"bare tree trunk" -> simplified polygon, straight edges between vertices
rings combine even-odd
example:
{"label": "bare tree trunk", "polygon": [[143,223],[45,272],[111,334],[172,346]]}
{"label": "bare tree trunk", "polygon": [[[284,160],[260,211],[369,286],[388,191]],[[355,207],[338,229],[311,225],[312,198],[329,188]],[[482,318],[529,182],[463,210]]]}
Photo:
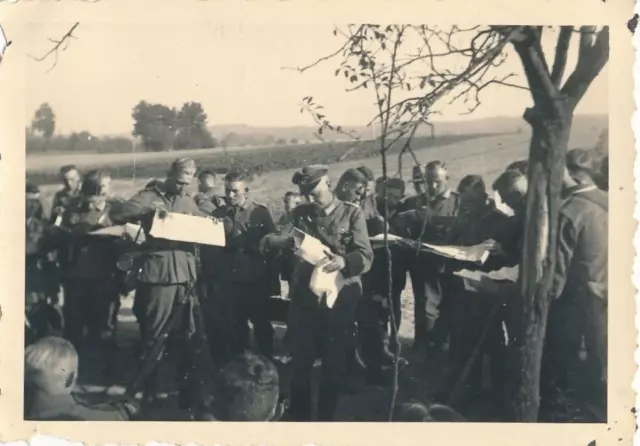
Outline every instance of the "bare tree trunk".
{"label": "bare tree trunk", "polygon": [[519,285],[520,293],[512,308],[514,341],[511,354],[516,373],[511,374],[512,380],[511,414],[517,422],[537,422],[540,400],[540,372],[550,300],[550,292],[555,263],[557,224],[563,173],[573,114],[568,107],[555,106],[546,108],[545,113],[541,113],[534,109],[528,109],[524,116],[532,128],[529,163],[529,188],[527,206],[527,220]]}

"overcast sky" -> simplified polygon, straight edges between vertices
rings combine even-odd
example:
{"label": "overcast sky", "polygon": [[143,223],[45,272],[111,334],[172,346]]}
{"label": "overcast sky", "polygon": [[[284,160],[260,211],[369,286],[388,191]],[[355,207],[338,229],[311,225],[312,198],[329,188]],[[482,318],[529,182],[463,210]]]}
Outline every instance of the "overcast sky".
{"label": "overcast sky", "polygon": [[[257,126],[314,125],[309,117],[300,113],[299,103],[303,96],[312,95],[323,105],[333,122],[345,125],[362,125],[369,121],[373,113],[371,90],[346,94],[344,77],[333,77],[337,62],[329,62],[303,74],[281,67],[304,65],[332,51],[341,42],[327,25],[283,24],[222,26],[208,23],[186,25],[118,25],[94,22],[81,24],[67,50],[60,53],[58,65],[47,73],[50,63],[27,61],[26,118],[29,122],[41,102],[49,102],[57,115],[57,132],[88,130],[94,134],[129,133],[132,127],[131,110],[142,99],[179,107],[185,100],[202,102],[211,124],[242,123]],[[454,120],[503,115],[519,116],[531,102],[528,91],[493,85],[483,92],[483,104],[471,115],[459,115],[466,109],[460,106],[446,108],[441,119]],[[47,38],[62,36],[71,23],[35,23],[24,29],[30,39],[29,53],[42,55],[51,45]],[[605,68],[579,106],[578,113],[607,113],[608,72]],[[522,71],[518,58],[511,53],[507,64],[500,68],[501,73]],[[551,64],[554,45],[553,32],[547,32],[544,45]],[[577,40],[576,36],[569,61],[569,69],[575,64]],[[525,80],[521,77],[511,81],[525,85]]]}

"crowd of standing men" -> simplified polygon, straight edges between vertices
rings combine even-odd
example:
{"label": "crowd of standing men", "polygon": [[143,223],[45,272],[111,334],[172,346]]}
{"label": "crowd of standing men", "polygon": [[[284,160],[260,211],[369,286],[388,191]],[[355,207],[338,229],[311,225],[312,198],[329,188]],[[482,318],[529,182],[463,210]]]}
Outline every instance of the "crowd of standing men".
{"label": "crowd of standing men", "polygon": [[[450,367],[442,401],[455,389],[488,320],[492,321],[483,350],[491,359],[493,398],[503,401],[510,319],[500,303],[515,293],[513,285],[502,284],[471,294],[460,277],[451,273],[464,269],[488,271],[519,265],[522,253],[527,190],[526,162],[513,162],[495,182],[492,189],[513,212],[510,216],[497,207],[480,175],[468,175],[452,190],[446,165],[437,160],[414,168],[411,182],[416,192],[407,198],[405,181],[395,178],[379,179],[367,168],[348,169],[333,186],[327,165],[307,165],[291,178],[297,189],[284,195],[285,213],[275,222],[267,206],[251,199],[248,179],[240,172],[229,172],[224,178],[225,197],[215,194],[216,175],[210,170],[198,171],[194,160],[183,158],[171,164],[165,180],[152,182],[128,200],[112,198],[109,189],[111,178],[105,171],[93,170],[82,177],[74,165],[60,169],[65,186],[55,196],[50,217],[45,218],[37,187],[27,183],[27,287],[26,416],[34,420],[70,416],[76,419],[127,419],[135,412],[127,402],[114,409],[92,409],[70,397],[77,375],[77,352],[100,352],[106,378],[118,372],[118,350],[115,333],[121,296],[135,288],[133,311],[141,333],[140,362],[166,354],[176,357],[179,386],[179,406],[194,419],[275,420],[279,397],[270,297],[280,295],[281,280],[289,283],[287,329],[283,344],[292,365],[285,419],[293,421],[333,421],[340,395],[349,390],[353,376],[364,366],[366,384],[391,386],[394,361],[408,364],[388,338],[402,320],[402,295],[409,274],[415,301],[415,333],[413,349],[429,357],[446,354]],[[595,185],[599,178],[590,152],[578,149],[568,152],[555,274],[543,369],[542,403],[560,413],[573,401],[586,400],[594,414],[606,406],[607,194]],[[224,247],[204,246],[151,237],[151,222],[168,212],[209,217],[223,223],[227,242]],[[385,221],[390,234],[430,244],[468,246],[484,244],[491,256],[481,265],[449,259],[403,246],[391,246],[392,268],[389,275],[386,249],[373,249],[370,238],[385,231]],[[313,236],[329,248],[326,261],[315,267],[294,255],[293,227]],[[309,288],[314,268],[341,273],[345,283],[331,308]],[[89,231],[127,223],[139,223],[141,232],[130,238],[95,237]],[[159,387],[158,367],[152,367],[143,380],[143,407],[153,407]],[[482,385],[477,363],[466,386],[465,398],[472,398]],[[312,396],[312,370],[317,359],[322,360],[317,407]],[[250,321],[258,355],[250,353]],[[192,195],[186,190],[197,177],[199,193]],[[61,381],[56,372],[67,374],[62,389],[55,388]],[[175,323],[177,308],[187,308]],[[52,394],[64,393],[64,404]],[[221,377],[210,381],[214,368]],[[64,304],[57,298],[62,287]],[[157,349],[160,338],[168,340]]]}

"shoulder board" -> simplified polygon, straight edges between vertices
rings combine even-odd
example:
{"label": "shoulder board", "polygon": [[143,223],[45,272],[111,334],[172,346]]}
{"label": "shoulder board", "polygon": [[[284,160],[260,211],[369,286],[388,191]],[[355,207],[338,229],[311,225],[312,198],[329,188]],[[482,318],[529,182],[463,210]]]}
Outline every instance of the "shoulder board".
{"label": "shoulder board", "polygon": [[361,209],[360,206],[351,202],[343,201],[344,204],[348,206],[355,207],[353,208]]}

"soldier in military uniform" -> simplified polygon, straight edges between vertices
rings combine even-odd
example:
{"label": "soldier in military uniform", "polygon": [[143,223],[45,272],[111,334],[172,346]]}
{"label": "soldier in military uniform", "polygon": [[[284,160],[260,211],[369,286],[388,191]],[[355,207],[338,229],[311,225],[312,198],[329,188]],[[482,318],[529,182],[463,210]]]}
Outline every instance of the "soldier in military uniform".
{"label": "soldier in military uniform", "polygon": [[120,244],[121,240],[108,237],[89,236],[89,232],[112,225],[109,215],[110,207],[109,190],[110,176],[103,171],[95,170],[85,174],[79,195],[68,202],[61,218],[61,223],[55,235],[57,240],[59,259],[65,285],[65,303],[63,309],[65,323],[65,336],[78,350],[84,346],[84,329],[87,329],[89,346],[98,347],[105,361],[105,370],[108,374],[116,370],[115,365],[116,346],[115,342],[116,316],[120,306],[119,292],[115,280],[116,262],[123,248]]}
{"label": "soldier in military uniform", "polygon": [[54,195],[51,214],[51,222],[54,223],[63,213],[70,200],[80,194],[81,178],[79,171],[75,165],[65,165],[60,170],[60,177],[64,187]]}
{"label": "soldier in military uniform", "polygon": [[[292,178],[308,201],[294,210],[294,224],[296,228],[318,239],[329,248],[327,262],[317,267],[322,268],[327,272],[341,271],[346,280],[333,307],[329,308],[324,301],[313,293],[309,286],[314,267],[297,257],[294,270],[288,328],[291,332],[292,368],[290,418],[296,421],[311,421],[312,414],[311,374],[314,360],[320,356],[322,363],[318,408],[318,419],[322,421],[333,420],[345,373],[345,361],[357,305],[362,293],[361,275],[370,269],[373,258],[373,253],[368,237],[364,215],[359,207],[340,200],[334,195],[328,175],[328,166],[312,165],[305,167]],[[294,244],[293,236],[281,236],[276,234],[265,237],[261,247],[267,251],[275,249],[291,249]]]}
{"label": "soldier in military uniform", "polygon": [[196,204],[205,213],[210,214],[215,210],[221,207],[225,206],[224,198],[217,195],[215,188],[216,174],[210,170],[203,170],[198,175],[198,193],[195,197]]}
{"label": "soldier in military uniform", "polygon": [[[119,206],[111,215],[112,220],[117,223],[140,222],[145,233],[145,241],[138,274],[134,306],[134,312],[139,322],[141,335],[145,353],[150,349],[178,304],[193,296],[188,294],[194,289],[196,278],[196,267],[195,246],[191,244],[155,238],[149,234],[152,222],[156,213],[160,218],[168,212],[205,216],[198,208],[193,198],[186,193],[186,189],[193,181],[196,171],[195,161],[187,158],[181,158],[173,162],[168,172],[166,180],[152,188],[142,190],[129,200]],[[178,349],[181,356],[179,364],[184,378],[184,387],[181,387],[180,403],[183,409],[199,411],[204,403],[203,398],[202,383],[196,374],[203,372],[194,366],[196,360],[192,341],[196,340],[194,318],[189,316],[180,329],[182,333],[189,340],[185,348]],[[145,382],[145,401],[150,402],[155,396],[158,384],[157,368]]]}
{"label": "soldier in military uniform", "polygon": [[412,210],[427,206],[429,201],[427,193],[426,184],[423,168],[419,164],[412,167],[412,177],[411,182],[414,188],[415,194],[405,199],[402,204],[402,210]]}
{"label": "soldier in military uniform", "polygon": [[72,344],[63,338],[49,336],[39,340],[25,349],[25,420],[67,420],[90,421],[128,421],[138,413],[138,408],[134,401],[125,401],[102,404],[86,404],[73,394],[78,374],[78,355]]}
{"label": "soldier in military uniform", "polygon": [[[411,268],[414,274],[415,318],[415,331],[414,348],[422,349],[430,347],[441,348],[444,344],[447,336],[446,317],[446,305],[441,309],[441,303],[443,299],[443,267],[442,258],[436,255],[422,252],[418,255],[413,257]],[[409,229],[413,238],[422,242],[436,245],[444,244],[447,231],[457,213],[459,204],[459,195],[449,187],[448,182],[449,178],[447,170],[443,163],[439,161],[434,161],[427,164],[425,173],[428,193],[428,202],[426,206],[413,211],[414,218]]]}
{"label": "soldier in military uniform", "polygon": [[[406,285],[407,253],[399,247],[390,246],[392,261],[392,284],[391,301],[389,301],[389,279],[386,250],[384,248],[376,249],[373,264],[367,275],[370,282],[369,293],[364,293],[358,309],[358,325],[363,359],[367,368],[367,381],[371,384],[380,384],[389,385],[392,381],[384,373],[383,368],[393,364],[394,356],[392,351],[396,346],[389,346],[388,330],[396,332],[399,328],[401,319],[401,295]],[[384,178],[378,178],[376,194],[377,214],[382,216],[387,208],[388,233],[405,237],[405,224],[403,216],[399,211],[405,190],[405,183],[402,179],[391,178],[387,180],[387,200],[384,196]],[[370,237],[384,232],[384,218],[368,222]],[[393,304],[394,322],[391,318],[390,306]]]}
{"label": "soldier in military uniform", "polygon": [[209,322],[210,327],[218,334],[209,335],[212,353],[220,365],[249,348],[249,320],[253,324],[255,339],[261,353],[270,358],[273,354],[274,331],[270,321],[268,307],[273,277],[278,272],[269,266],[259,250],[260,240],[266,235],[276,231],[269,209],[265,205],[249,199],[248,195],[249,189],[243,174],[231,171],[225,178],[226,205],[214,211],[212,215],[224,223],[226,238],[226,247],[202,247],[202,266],[207,286],[207,311],[212,318]]}

